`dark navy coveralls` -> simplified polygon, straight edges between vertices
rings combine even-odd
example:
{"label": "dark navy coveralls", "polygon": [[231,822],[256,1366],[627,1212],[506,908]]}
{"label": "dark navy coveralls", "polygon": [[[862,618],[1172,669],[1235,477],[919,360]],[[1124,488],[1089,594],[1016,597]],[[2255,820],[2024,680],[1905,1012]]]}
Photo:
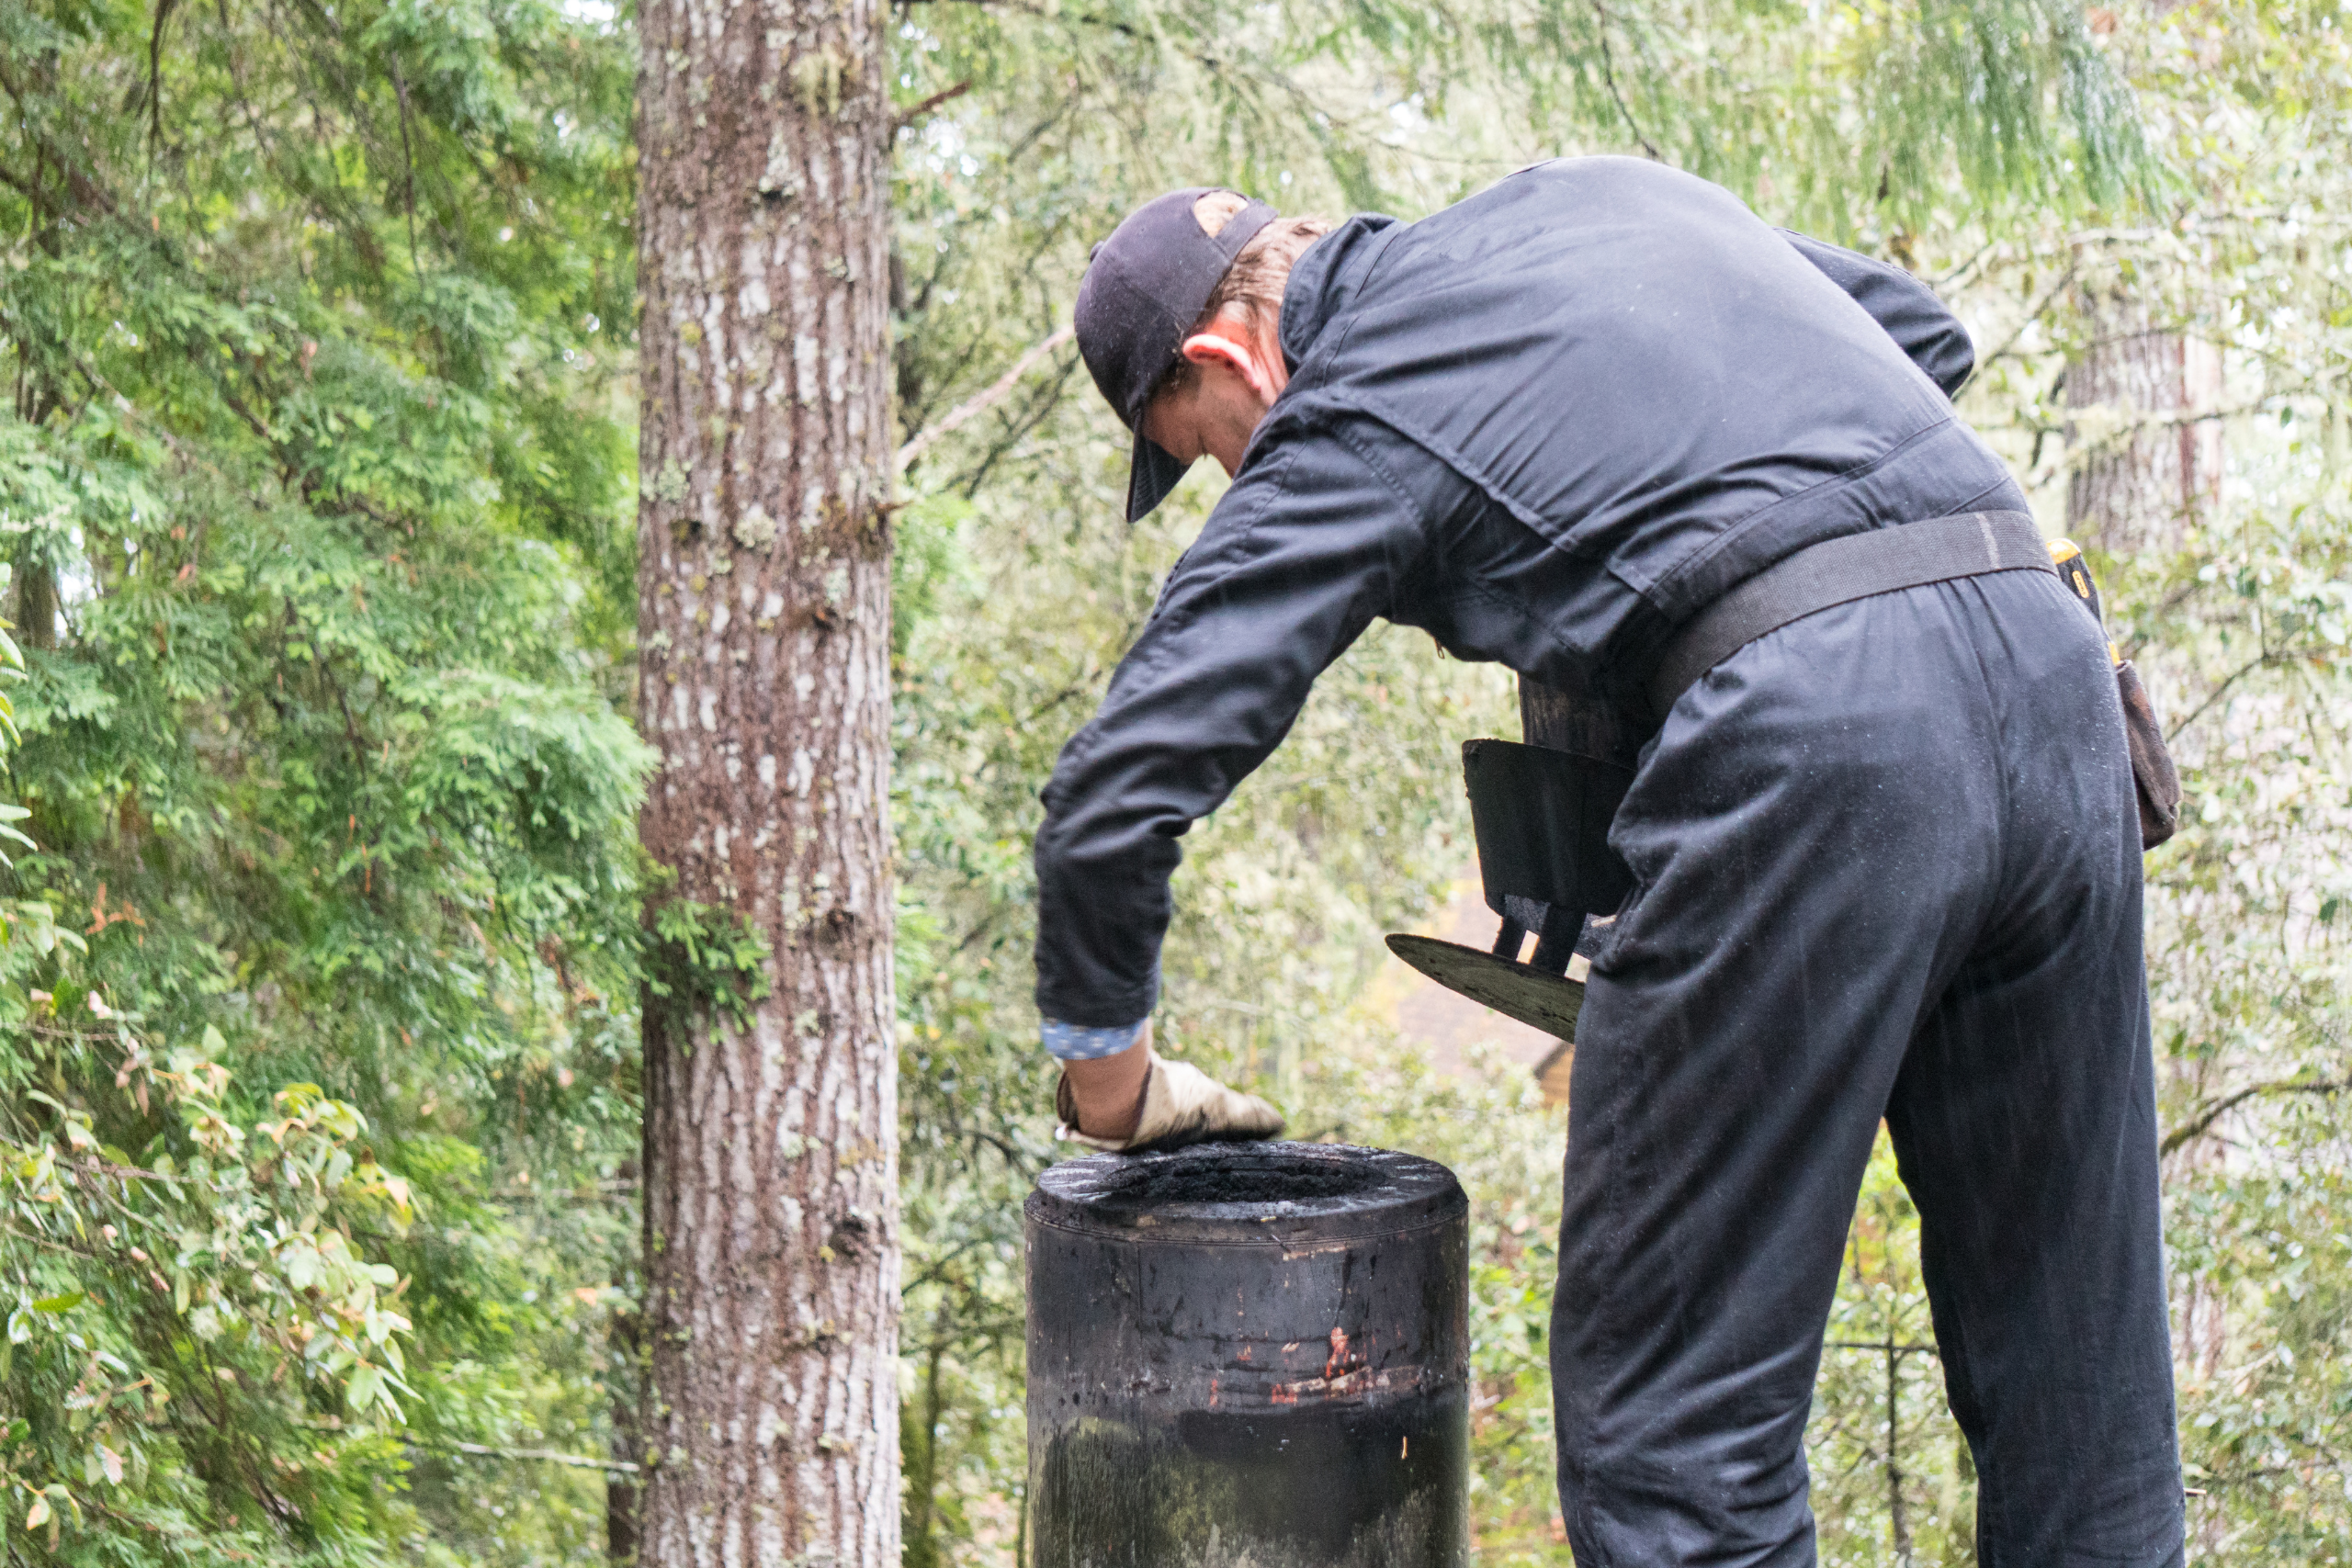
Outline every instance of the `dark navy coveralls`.
{"label": "dark navy coveralls", "polygon": [[[2115,684],[2100,634],[2052,576],[2018,571],[1919,587],[1825,610],[1747,644],[1684,693],[1646,748],[1611,837],[1638,884],[1594,958],[1575,1062],[1552,1355],[1564,1517],[1580,1565],[1810,1563],[1815,1559],[1802,1437],[1853,1201],[1882,1117],[1921,1216],[1923,1259],[1950,1398],[1980,1473],[1978,1555],[1985,1566],[2179,1562],[2182,1515],[2160,1237],[2136,808]],[[1280,335],[1294,375],[1091,721],[1061,754],[1036,846],[1040,1010],[1077,1025],[1125,1025],[1150,1012],[1179,838],[1279,744],[1319,672],[1377,615],[1427,629],[1450,651],[1630,706],[1673,630],[1738,581],[1816,541],[1965,511],[2025,508],[2021,493],[1948,400],[1973,364],[1967,336],[1926,288],[1894,268],[1769,228],[1722,188],[1645,161],[1596,157],[1542,164],[1416,224],[1359,216],[1308,250],[1286,287]]]}

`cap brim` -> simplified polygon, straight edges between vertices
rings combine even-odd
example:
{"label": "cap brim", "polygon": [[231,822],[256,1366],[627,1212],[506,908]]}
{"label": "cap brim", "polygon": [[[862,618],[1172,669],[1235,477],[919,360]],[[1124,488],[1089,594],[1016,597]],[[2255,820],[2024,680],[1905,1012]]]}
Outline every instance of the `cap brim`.
{"label": "cap brim", "polygon": [[1151,441],[1139,429],[1135,433],[1126,512],[1127,522],[1135,523],[1152,511],[1182,479],[1189,467]]}

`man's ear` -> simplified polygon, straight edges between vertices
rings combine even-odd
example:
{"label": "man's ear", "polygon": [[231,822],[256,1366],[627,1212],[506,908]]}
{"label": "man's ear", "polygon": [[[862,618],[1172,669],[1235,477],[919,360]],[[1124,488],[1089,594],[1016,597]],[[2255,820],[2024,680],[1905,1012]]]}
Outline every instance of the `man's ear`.
{"label": "man's ear", "polygon": [[1241,377],[1266,402],[1271,403],[1276,392],[1250,344],[1219,330],[1225,324],[1217,321],[1211,329],[1187,338],[1180,348],[1184,358],[1196,366],[1221,365]]}

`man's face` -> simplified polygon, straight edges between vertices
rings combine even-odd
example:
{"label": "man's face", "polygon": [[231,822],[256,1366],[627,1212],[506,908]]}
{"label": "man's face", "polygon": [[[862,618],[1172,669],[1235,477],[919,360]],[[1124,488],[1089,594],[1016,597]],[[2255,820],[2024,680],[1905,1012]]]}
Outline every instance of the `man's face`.
{"label": "man's face", "polygon": [[1198,372],[1183,387],[1160,394],[1147,407],[1142,433],[1180,461],[1189,463],[1204,457],[1215,458],[1230,478],[1238,469],[1258,423],[1287,383],[1287,367],[1269,332],[1251,332],[1236,322],[1232,336],[1204,333],[1186,340],[1182,352]]}

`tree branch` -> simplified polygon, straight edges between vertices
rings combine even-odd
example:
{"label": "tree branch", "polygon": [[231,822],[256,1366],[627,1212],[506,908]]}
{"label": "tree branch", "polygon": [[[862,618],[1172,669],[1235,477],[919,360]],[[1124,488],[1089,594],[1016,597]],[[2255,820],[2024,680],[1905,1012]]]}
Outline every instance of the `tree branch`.
{"label": "tree branch", "polygon": [[404,1438],[404,1446],[426,1451],[528,1461],[549,1462],[574,1468],[600,1470],[611,1473],[637,1474],[642,1467],[633,1462],[603,1459],[537,1449],[515,1449],[461,1442],[439,1443]]}
{"label": "tree branch", "polygon": [[1667,160],[1641,129],[1621,90],[1613,69],[1613,57],[1609,38],[1609,29],[1611,19],[1607,10],[1596,1],[1592,8],[1600,20],[1598,34],[1600,50],[1602,78],[1610,96],[1634,139],[1652,161],[1663,163]]}
{"label": "tree branch", "polygon": [[931,446],[1010,394],[1036,364],[1072,340],[1075,328],[1067,324],[1022,355],[995,382],[947,412],[940,420],[908,441],[896,454],[896,468],[902,473]]}
{"label": "tree branch", "polygon": [[2266,649],[2224,677],[2194,709],[2172,726],[2172,733],[2177,736],[2188,730],[2245,676],[2280,661],[2278,657]]}
{"label": "tree branch", "polygon": [[933,95],[896,115],[892,130],[904,129],[947,103],[968,93],[975,85],[970,78]]}
{"label": "tree branch", "polygon": [[2071,261],[2064,273],[2029,309],[2024,318],[1997,349],[1979,358],[1978,365],[1984,366],[2007,356],[2024,334],[2040,318],[2059,295],[2072,284],[2076,275],[2078,264]]}
{"label": "tree branch", "polygon": [[2273,1080],[2256,1084],[2215,1100],[2165,1135],[2160,1145],[2160,1155],[2169,1155],[2187,1143],[2203,1134],[2222,1116],[2242,1104],[2262,1096],[2283,1094],[2330,1095],[2352,1088],[2352,1078]]}

